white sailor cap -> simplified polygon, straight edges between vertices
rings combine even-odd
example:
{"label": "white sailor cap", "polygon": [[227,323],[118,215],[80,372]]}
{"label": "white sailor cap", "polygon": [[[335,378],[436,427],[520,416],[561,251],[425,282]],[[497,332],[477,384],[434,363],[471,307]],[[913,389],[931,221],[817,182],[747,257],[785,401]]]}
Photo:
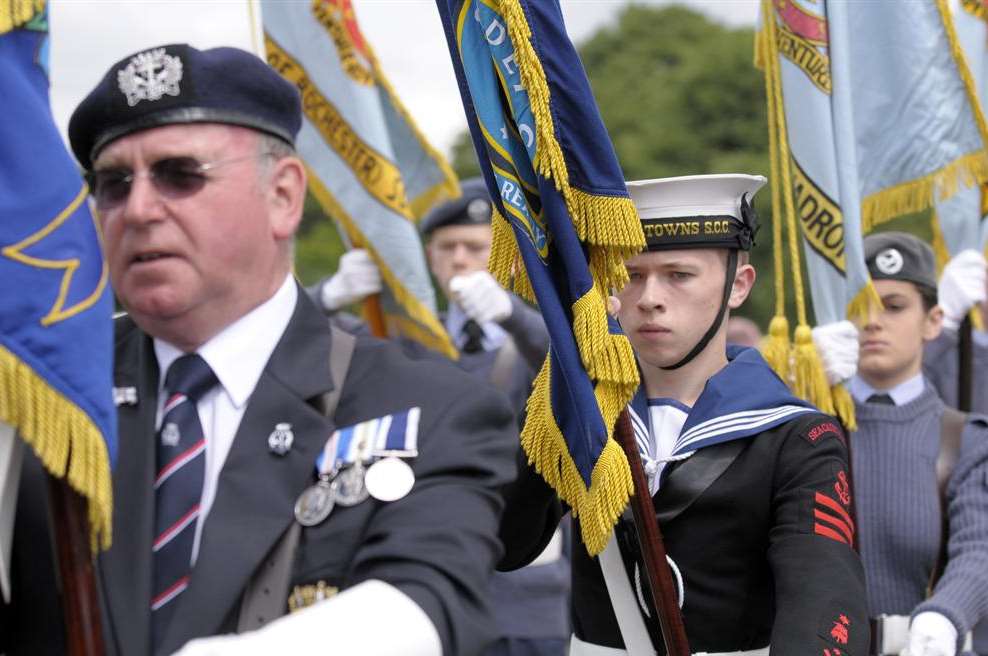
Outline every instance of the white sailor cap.
{"label": "white sailor cap", "polygon": [[750,250],[759,225],[751,205],[752,196],[768,181],[764,176],[740,174],[716,174],[633,181],[627,182],[627,188],[640,216],[648,250],[663,250],[687,248],[728,248]]}

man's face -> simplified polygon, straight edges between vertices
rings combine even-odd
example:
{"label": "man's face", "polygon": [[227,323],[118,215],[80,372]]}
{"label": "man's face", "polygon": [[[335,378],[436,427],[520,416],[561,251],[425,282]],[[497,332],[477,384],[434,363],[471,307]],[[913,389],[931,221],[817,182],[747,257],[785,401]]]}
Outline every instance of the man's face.
{"label": "man's face", "polygon": [[475,225],[454,225],[438,228],[431,234],[426,248],[431,271],[436,278],[444,294],[450,298],[449,282],[455,276],[468,274],[481,270],[486,270],[491,249],[492,233],[490,225],[485,224]]}
{"label": "man's face", "polygon": [[656,367],[670,366],[682,359],[697,343],[714,321],[722,300],[727,251],[715,249],[685,249],[642,253],[626,261],[630,281],[617,295],[621,306],[617,316],[623,329],[643,363]]}
{"label": "man's face", "polygon": [[874,280],[874,286],[882,300],[884,308],[870,308],[867,318],[857,320],[860,347],[858,372],[868,382],[882,388],[889,388],[910,378],[920,372],[924,342],[935,338],[941,331],[942,312],[938,306],[925,311],[919,290],[913,283],[899,280]]}
{"label": "man's face", "polygon": [[[168,126],[146,130],[115,140],[100,153],[93,166],[96,171],[112,169],[137,173],[125,198],[99,208],[111,280],[117,297],[144,330],[181,347],[195,347],[269,297],[283,281],[288,268],[284,233],[270,217],[271,197],[259,154],[258,135],[251,130],[218,124]],[[174,193],[164,175],[154,181],[147,173],[161,170],[161,161],[171,158],[189,158],[199,163],[218,163],[200,174],[204,177],[191,193]]]}

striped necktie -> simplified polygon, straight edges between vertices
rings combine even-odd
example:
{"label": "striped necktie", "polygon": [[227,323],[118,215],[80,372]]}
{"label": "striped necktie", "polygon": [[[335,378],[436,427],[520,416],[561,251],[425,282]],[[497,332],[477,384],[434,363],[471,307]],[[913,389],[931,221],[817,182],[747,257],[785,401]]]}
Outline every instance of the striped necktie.
{"label": "striped necktie", "polygon": [[161,427],[157,436],[157,472],[155,482],[155,537],[152,545],[154,574],[151,604],[152,618],[152,645],[159,644],[177,605],[175,601],[187,587],[190,575],[193,543],[205,473],[205,441],[196,406],[198,399],[217,383],[217,378],[207,363],[197,354],[189,354],[176,359],[168,369],[165,379],[166,402],[164,406]]}

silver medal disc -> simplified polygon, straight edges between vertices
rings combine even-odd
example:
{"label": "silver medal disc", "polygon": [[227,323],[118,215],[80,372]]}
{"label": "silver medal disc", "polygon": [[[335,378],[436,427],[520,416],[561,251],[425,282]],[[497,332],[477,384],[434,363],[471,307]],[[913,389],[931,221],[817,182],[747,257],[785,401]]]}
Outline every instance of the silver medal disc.
{"label": "silver medal disc", "polygon": [[368,492],[364,482],[365,469],[362,464],[358,462],[342,471],[334,480],[335,501],[345,507],[355,506],[368,498]]}
{"label": "silver medal disc", "polygon": [[299,496],[294,508],[295,517],[299,524],[308,527],[316,526],[327,518],[335,505],[334,492],[328,480],[321,480],[308,488]]}
{"label": "silver medal disc", "polygon": [[401,459],[394,457],[389,457],[376,461],[368,470],[365,477],[365,485],[370,495],[381,501],[388,502],[400,499],[410,492],[415,482],[415,476],[410,466]]}

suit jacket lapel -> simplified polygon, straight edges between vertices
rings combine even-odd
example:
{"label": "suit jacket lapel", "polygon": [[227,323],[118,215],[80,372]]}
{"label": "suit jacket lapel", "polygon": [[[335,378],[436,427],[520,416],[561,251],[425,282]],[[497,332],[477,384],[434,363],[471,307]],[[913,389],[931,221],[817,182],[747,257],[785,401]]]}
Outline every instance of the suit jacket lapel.
{"label": "suit jacket lapel", "polygon": [[124,329],[115,351],[114,386],[137,388],[137,404],[123,405],[117,408],[119,443],[118,457],[113,473],[114,508],[113,519],[113,541],[111,549],[99,558],[105,600],[110,612],[111,636],[115,636],[120,653],[127,654],[148,653],[150,643],[151,549],[154,515],[153,481],[155,464],[154,429],[157,406],[158,372],[151,339],[131,325],[129,329]]}
{"label": "suit jacket lapel", "polygon": [[[192,638],[217,632],[230,612],[235,608],[251,575],[293,519],[293,506],[300,493],[311,483],[315,458],[335,428],[318,410],[318,399],[332,388],[329,371],[330,332],[325,318],[302,297],[303,291],[286,331],[273,353],[249,401],[219,479],[216,497],[205,522],[197,562],[159,653],[170,654]],[[272,454],[266,440],[277,423],[289,423],[294,436],[293,446],[285,456]]]}
{"label": "suit jacket lapel", "polygon": [[673,519],[684,511],[726,471],[748,443],[748,439],[739,439],[700,449],[690,457],[674,466],[662,484],[653,500],[660,525]]}

